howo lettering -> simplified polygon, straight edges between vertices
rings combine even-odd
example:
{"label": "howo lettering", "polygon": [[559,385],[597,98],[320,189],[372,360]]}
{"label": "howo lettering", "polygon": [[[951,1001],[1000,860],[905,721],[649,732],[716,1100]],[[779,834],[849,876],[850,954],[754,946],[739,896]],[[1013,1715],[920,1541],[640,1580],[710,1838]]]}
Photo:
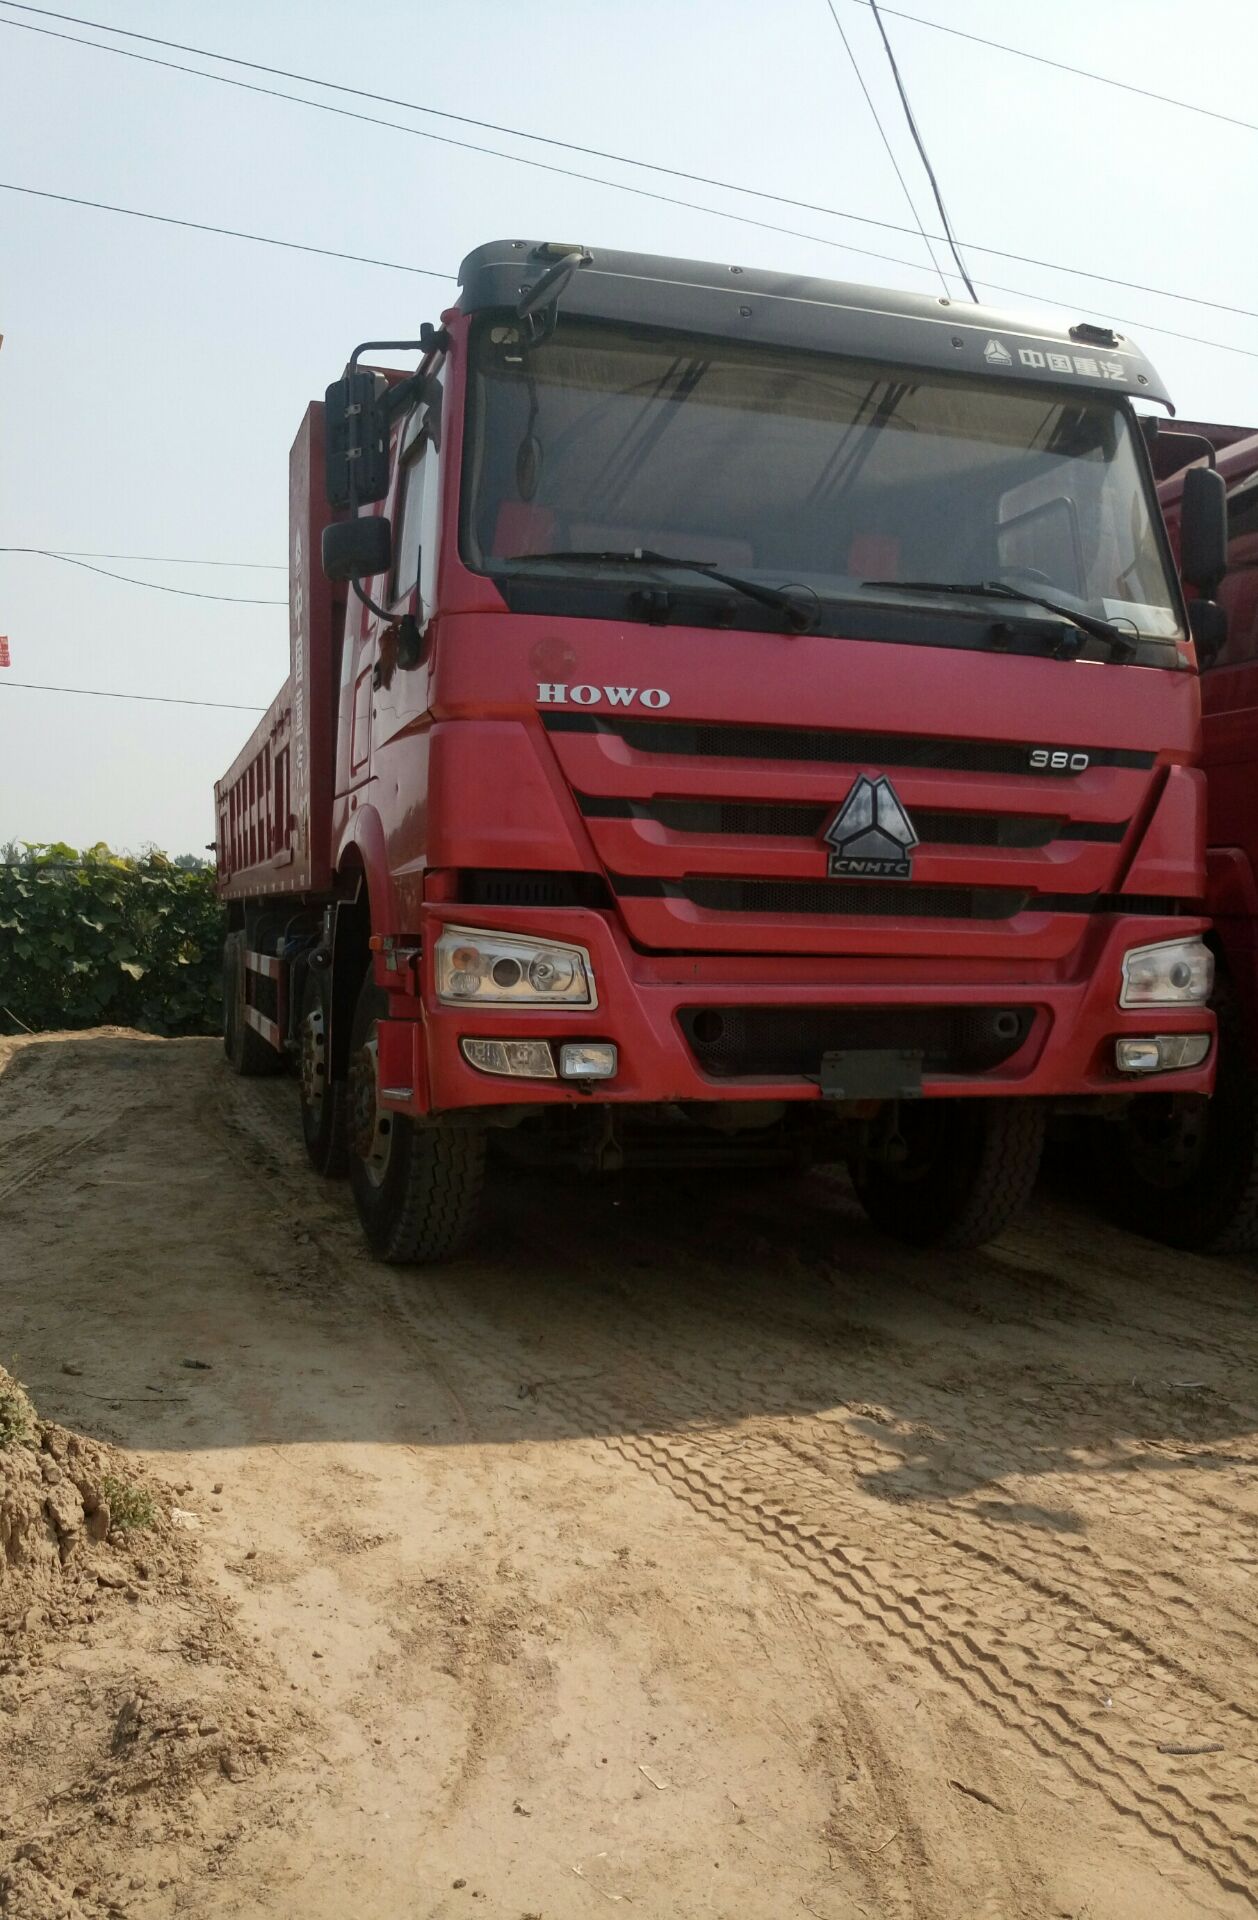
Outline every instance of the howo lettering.
{"label": "howo lettering", "polygon": [[[414,341],[367,343],[304,419],[291,455],[291,677],[216,790],[218,877],[230,920],[224,958],[225,1050],[240,1073],[299,1069],[301,1126],[316,1169],[349,1174],[368,1243],[386,1261],[445,1259],[473,1227],[486,1161],[546,1166],[844,1164],[872,1220],[917,1244],[972,1245],[1002,1228],[1030,1193],[1052,1111],[1108,1115],[1154,1094],[1206,1094],[1214,1073],[1195,648],[1134,403],[1167,403],[1156,374],[1128,339],[901,293],[735,268],[517,240],[483,245],[463,262],[458,302]],[[1188,507],[1202,570],[1219,535],[1218,502],[1207,488]],[[365,364],[407,349],[420,356],[414,372]]]}

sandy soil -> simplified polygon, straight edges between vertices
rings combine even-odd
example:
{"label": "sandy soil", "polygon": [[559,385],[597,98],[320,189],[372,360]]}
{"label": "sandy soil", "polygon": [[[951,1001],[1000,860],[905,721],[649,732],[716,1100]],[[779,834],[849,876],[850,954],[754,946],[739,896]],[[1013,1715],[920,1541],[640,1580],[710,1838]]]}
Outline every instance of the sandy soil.
{"label": "sandy soil", "polygon": [[1251,1913],[1258,1881],[1254,1270],[1166,1255],[1050,1197],[1027,1226],[982,1256],[921,1258],[880,1242],[829,1183],[646,1179],[599,1187],[504,1178],[477,1252],[433,1276],[381,1269],[361,1254],[347,1193],[305,1170],[291,1083],[231,1080],[215,1045],[103,1033],[4,1044],[0,1097],[0,1353],[47,1422],[88,1435],[157,1495],[158,1527],[58,1554],[4,1573],[0,1627],[0,1905],[8,1915],[292,1915],[307,1920],[574,1920],[612,1907],[677,1920],[850,1920],[1184,1920]]}

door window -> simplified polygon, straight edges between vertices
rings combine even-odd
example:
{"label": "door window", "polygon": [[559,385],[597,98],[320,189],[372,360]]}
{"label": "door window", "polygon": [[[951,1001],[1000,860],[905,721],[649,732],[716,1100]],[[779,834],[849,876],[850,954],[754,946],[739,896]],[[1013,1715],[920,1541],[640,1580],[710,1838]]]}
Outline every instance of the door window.
{"label": "door window", "polygon": [[1258,478],[1254,478],[1233,492],[1229,500],[1228,570],[1219,590],[1219,598],[1228,615],[1228,634],[1224,645],[1212,664],[1212,669],[1245,664],[1258,657]]}
{"label": "door window", "polygon": [[392,598],[394,603],[409,598],[417,583],[419,574],[424,497],[432,461],[427,458],[428,436],[422,427],[405,451],[401,485],[401,502],[396,539]]}

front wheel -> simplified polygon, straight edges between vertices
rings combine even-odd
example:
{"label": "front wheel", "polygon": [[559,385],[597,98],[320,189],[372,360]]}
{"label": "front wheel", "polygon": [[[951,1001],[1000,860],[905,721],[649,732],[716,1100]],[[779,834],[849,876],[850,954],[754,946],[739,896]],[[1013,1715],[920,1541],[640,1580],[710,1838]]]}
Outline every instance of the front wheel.
{"label": "front wheel", "polygon": [[439,1121],[419,1122],[378,1105],[377,1026],[387,1013],[387,995],[375,985],[369,970],[359,995],[352,1024],[348,1099],[350,1183],[367,1243],[379,1259],[394,1264],[427,1264],[451,1258],[462,1248],[476,1223],[484,1172],[486,1141],[484,1129]]}
{"label": "front wheel", "polygon": [[901,1104],[893,1157],[854,1162],[851,1171],[857,1195],[873,1223],[893,1237],[914,1246],[959,1249],[978,1247],[1001,1233],[1025,1206],[1034,1188],[1043,1149],[1045,1126],[1044,1111],[1036,1101],[977,1098],[928,1100]]}
{"label": "front wheel", "polygon": [[1178,1248],[1203,1252],[1244,1252],[1258,1247],[1258,1082],[1249,1061],[1240,1014],[1228,986],[1222,982],[1215,995],[1219,1054],[1215,1094],[1210,1099],[1142,1093],[1133,1098],[1121,1123],[1098,1129],[1103,1184],[1110,1211],[1121,1225]]}

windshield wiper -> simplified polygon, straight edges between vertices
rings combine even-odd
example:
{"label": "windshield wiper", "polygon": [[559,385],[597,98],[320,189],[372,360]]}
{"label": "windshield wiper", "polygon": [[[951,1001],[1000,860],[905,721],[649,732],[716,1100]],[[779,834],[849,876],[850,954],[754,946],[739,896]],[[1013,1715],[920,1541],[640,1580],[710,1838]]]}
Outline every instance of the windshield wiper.
{"label": "windshield wiper", "polygon": [[506,556],[506,564],[515,565],[546,562],[623,565],[635,564],[697,573],[722,584],[756,602],[784,613],[792,630],[801,633],[812,631],[819,621],[819,602],[815,594],[809,602],[801,602],[797,595],[811,593],[811,589],[800,587],[773,588],[725,571],[708,561],[668,555],[649,549],[628,550],[569,550]]}
{"label": "windshield wiper", "polygon": [[[1135,656],[1137,643],[1119,627],[1104,619],[1076,611],[1052,599],[1024,591],[1000,581],[969,583],[926,581],[869,580],[861,583],[863,588],[993,598],[1016,601],[1036,606],[1070,623],[1082,632],[1107,644],[1111,661],[1126,662]],[[1056,650],[1067,658],[1066,650],[1060,647]]]}

